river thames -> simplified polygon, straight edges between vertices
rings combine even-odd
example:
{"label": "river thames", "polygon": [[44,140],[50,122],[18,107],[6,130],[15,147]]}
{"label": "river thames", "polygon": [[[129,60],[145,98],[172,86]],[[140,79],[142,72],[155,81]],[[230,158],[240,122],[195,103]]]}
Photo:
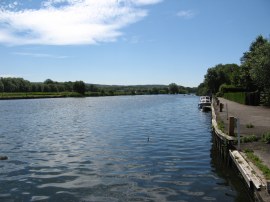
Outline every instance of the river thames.
{"label": "river thames", "polygon": [[83,98],[69,98],[22,100],[0,101],[0,155],[8,155],[8,160],[0,161],[0,201],[178,201],[182,202],[187,201],[251,201],[236,174],[224,165],[219,158],[212,144],[211,121],[211,113],[203,113],[197,109],[198,97],[190,95],[150,95],[148,96],[127,96]]}

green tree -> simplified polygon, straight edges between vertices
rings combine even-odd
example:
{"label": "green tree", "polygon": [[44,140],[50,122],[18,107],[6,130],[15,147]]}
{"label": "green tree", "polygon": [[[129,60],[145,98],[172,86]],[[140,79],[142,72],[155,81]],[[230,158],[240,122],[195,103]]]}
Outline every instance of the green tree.
{"label": "green tree", "polygon": [[4,85],[2,81],[1,82],[1,77],[0,79],[0,92],[3,93],[4,91]]}
{"label": "green tree", "polygon": [[209,94],[208,90],[209,90],[204,82],[200,84],[199,84],[196,95],[203,96],[204,95],[208,95]]}
{"label": "green tree", "polygon": [[235,83],[236,85],[239,81],[239,77],[238,79],[237,74],[238,76],[237,72],[239,72],[239,66],[235,64],[228,64],[222,65],[224,64],[219,64],[214,67],[208,69],[206,74],[204,78],[204,85],[203,87],[207,89],[205,90],[211,92],[209,93],[214,93],[214,94],[218,92],[221,85],[224,84],[230,85]]}
{"label": "green tree", "polygon": [[98,89],[95,85],[91,84],[87,86],[88,91],[93,92],[98,92]]}
{"label": "green tree", "polygon": [[252,68],[250,72],[251,76],[251,77],[260,90],[270,90],[270,43],[268,42],[256,48],[253,53],[252,56],[251,61],[252,59]]}
{"label": "green tree", "polygon": [[44,82],[44,84],[54,84],[55,82],[54,81],[50,79],[46,79]]}
{"label": "green tree", "polygon": [[241,82],[247,90],[252,91],[256,90],[257,89],[264,89],[265,87],[264,82],[266,82],[266,87],[268,84],[267,75],[269,75],[268,69],[269,63],[269,42],[260,35],[251,44],[248,51],[244,53],[241,59]]}
{"label": "green tree", "polygon": [[73,86],[73,90],[76,92],[80,93],[80,94],[84,95],[86,90],[86,86],[84,82],[82,81],[78,81],[74,82]]}
{"label": "green tree", "polygon": [[169,93],[172,94],[178,94],[179,90],[178,85],[174,83],[169,84],[169,88],[168,86],[169,90]]}

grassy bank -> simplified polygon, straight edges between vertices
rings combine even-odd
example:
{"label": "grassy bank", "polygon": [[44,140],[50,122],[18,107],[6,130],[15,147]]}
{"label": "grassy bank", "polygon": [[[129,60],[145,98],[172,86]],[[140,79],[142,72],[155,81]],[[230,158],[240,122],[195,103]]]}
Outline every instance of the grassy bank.
{"label": "grassy bank", "polygon": [[270,180],[270,169],[264,164],[263,163],[261,159],[255,155],[253,151],[249,150],[246,150],[245,153],[248,159],[250,159],[262,172],[267,180]]}
{"label": "grassy bank", "polygon": [[11,99],[27,99],[44,98],[52,98],[69,97],[82,97],[82,95],[78,93],[74,92],[30,92],[26,93],[1,93],[0,95],[0,99],[4,100]]}

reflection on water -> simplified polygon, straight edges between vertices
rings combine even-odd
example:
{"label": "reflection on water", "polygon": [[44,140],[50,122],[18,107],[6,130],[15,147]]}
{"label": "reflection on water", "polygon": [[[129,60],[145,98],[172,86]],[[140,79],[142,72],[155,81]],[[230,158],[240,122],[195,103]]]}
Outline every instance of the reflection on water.
{"label": "reflection on water", "polygon": [[158,96],[138,96],[65,99],[17,100],[0,102],[0,153],[8,156],[9,160],[0,162],[0,200],[31,201],[242,201],[248,201],[246,195],[237,183],[230,183],[235,176],[222,174],[213,157],[211,138],[210,113],[202,113],[196,108],[198,100],[195,96],[168,95]]}

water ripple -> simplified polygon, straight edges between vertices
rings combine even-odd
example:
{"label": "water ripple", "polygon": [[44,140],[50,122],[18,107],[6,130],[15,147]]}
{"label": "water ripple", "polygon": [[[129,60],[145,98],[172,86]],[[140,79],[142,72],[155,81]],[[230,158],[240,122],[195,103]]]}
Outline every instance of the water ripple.
{"label": "water ripple", "polygon": [[164,95],[162,96],[132,96],[116,97],[82,98],[0,101],[0,153],[8,156],[9,160],[0,162],[0,201],[161,201],[234,201],[239,195],[225,177],[220,176],[218,168],[213,169],[214,164],[211,152],[211,120],[210,113],[202,113],[196,108],[198,100],[196,96]]}

